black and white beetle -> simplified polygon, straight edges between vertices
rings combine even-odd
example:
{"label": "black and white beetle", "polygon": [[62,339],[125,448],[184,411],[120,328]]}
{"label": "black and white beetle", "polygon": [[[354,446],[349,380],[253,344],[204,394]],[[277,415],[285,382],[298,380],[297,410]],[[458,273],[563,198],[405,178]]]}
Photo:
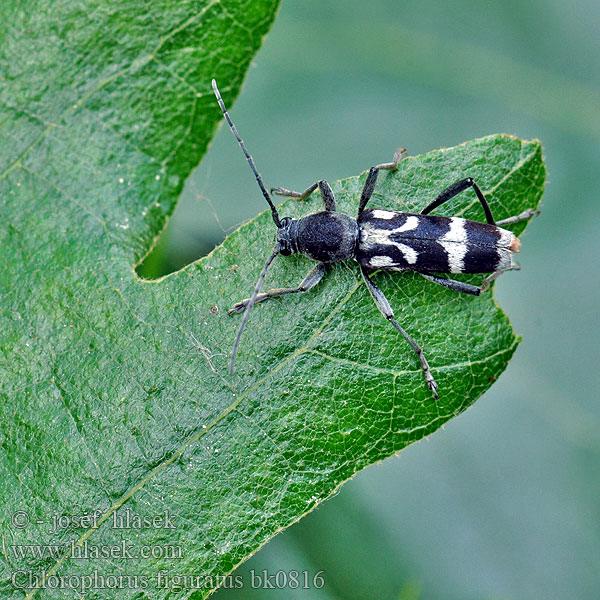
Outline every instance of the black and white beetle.
{"label": "black and white beetle", "polygon": [[[336,211],[336,201],[330,186],[325,180],[316,182],[300,194],[283,188],[271,188],[271,194],[306,200],[318,187],[326,210],[296,220],[288,217],[280,218],[258,171],[226,109],[214,78],[212,86],[222,112],[247,159],[262,192],[271,209],[273,221],[277,227],[277,240],[273,251],[263,268],[251,297],[234,305],[229,314],[245,312],[237,333],[230,362],[230,373],[232,373],[237,349],[251,310],[255,303],[277,296],[308,291],[319,283],[331,263],[351,259],[358,261],[364,281],[378,308],[411,346],[419,358],[429,389],[438,398],[436,383],[422,349],[397,322],[389,302],[369,276],[368,269],[407,271],[415,271],[430,281],[452,290],[477,296],[489,287],[490,282],[507,270],[518,268],[512,261],[512,253],[519,252],[520,242],[513,233],[497,226],[514,223],[532,216],[538,211],[528,210],[519,215],[495,222],[485,197],[472,178],[465,178],[446,188],[419,214],[365,208],[374,190],[379,170],[396,170],[405,150],[399,148],[391,162],[371,167],[362,191],[356,219]],[[297,288],[281,288],[259,293],[269,267],[278,254],[288,256],[297,253],[303,254],[318,262]],[[473,188],[486,216],[487,224],[457,217],[429,216],[430,212],[469,187]],[[491,273],[479,287],[466,283],[434,275],[433,273]]]}

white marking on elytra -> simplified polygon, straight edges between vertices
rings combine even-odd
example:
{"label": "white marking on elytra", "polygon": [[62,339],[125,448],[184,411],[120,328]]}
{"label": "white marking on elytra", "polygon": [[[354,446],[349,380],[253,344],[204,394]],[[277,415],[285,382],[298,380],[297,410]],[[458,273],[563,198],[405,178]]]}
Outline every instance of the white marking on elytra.
{"label": "white marking on elytra", "polygon": [[374,256],[369,259],[369,266],[374,267],[383,267],[395,265],[395,261],[391,257],[384,255],[379,256]]}
{"label": "white marking on elytra", "polygon": [[[497,244],[500,248],[506,248],[512,252],[516,253],[520,252],[520,248],[521,244],[520,240],[510,231],[506,230],[502,228],[498,228],[500,234],[500,238]],[[511,261],[512,264],[512,258]]]}
{"label": "white marking on elytra", "polygon": [[389,220],[393,219],[398,213],[391,211],[382,210],[378,209],[376,209],[372,211],[371,216],[374,218],[380,219]]}
{"label": "white marking on elytra", "polygon": [[498,262],[495,268],[496,271],[501,271],[511,269],[514,265],[512,254],[512,252],[506,248],[497,248],[498,258]]}
{"label": "white marking on elytra", "polygon": [[497,228],[500,233],[500,238],[498,241],[498,245],[502,247],[508,247],[512,241],[513,234],[509,231],[501,228]]}
{"label": "white marking on elytra", "polygon": [[[409,264],[414,264],[417,262],[418,254],[416,250],[408,245],[397,242],[390,237],[394,234],[418,228],[419,220],[418,216],[410,215],[401,226],[393,229],[384,229],[370,223],[361,223],[361,245],[367,250],[375,246],[394,246],[401,252],[405,261]],[[386,211],[374,211],[393,215],[397,217],[397,213]],[[389,266],[395,262],[391,259],[386,265],[380,264],[376,266]],[[372,264],[372,258],[369,263]]]}
{"label": "white marking on elytra", "polygon": [[417,228],[419,224],[419,217],[412,215],[407,217],[405,223],[393,231],[397,233],[412,230]]}
{"label": "white marking on elytra", "polygon": [[444,234],[438,241],[448,255],[448,264],[450,272],[459,273],[464,271],[464,259],[468,251],[467,238],[467,233],[465,227],[465,220],[460,218],[451,218],[449,231]]}
{"label": "white marking on elytra", "polygon": [[[414,215],[408,215],[402,225],[390,231],[390,233],[399,233],[416,229],[419,224],[419,217]],[[385,220],[390,220],[398,216],[398,212],[375,209],[371,214],[373,218]]]}
{"label": "white marking on elytra", "polygon": [[389,234],[389,230],[387,230],[372,226],[370,223],[363,223],[361,226],[361,244],[367,249],[368,249],[376,245],[386,245],[390,244]]}
{"label": "white marking on elytra", "polygon": [[404,244],[399,243],[395,243],[396,247],[401,251],[405,259],[408,264],[415,264],[417,260],[418,254],[416,250],[409,246]]}

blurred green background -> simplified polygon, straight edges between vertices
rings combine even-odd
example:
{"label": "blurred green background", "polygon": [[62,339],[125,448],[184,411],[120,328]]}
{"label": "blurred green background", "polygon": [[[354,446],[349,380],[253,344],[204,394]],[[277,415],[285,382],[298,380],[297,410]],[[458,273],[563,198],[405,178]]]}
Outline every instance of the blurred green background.
{"label": "blurred green background", "polygon": [[[520,273],[509,273],[497,284],[495,294],[524,339],[506,373],[474,407],[426,440],[359,474],[331,499],[269,543],[235,573],[244,577],[244,590],[220,590],[214,598],[325,599],[505,599],[557,598],[596,599],[600,597],[600,409],[596,368],[599,332],[600,168],[600,3],[596,0],[535,0],[398,2],[393,0],[294,2],[286,0],[231,112],[268,185],[301,190],[317,179],[333,180],[360,173],[376,163],[389,160],[399,144],[416,154],[491,133],[507,133],[543,141],[549,176],[541,214],[524,234]],[[144,267],[153,276],[179,268],[209,251],[242,222],[266,208],[251,173],[229,130],[222,126],[203,162],[191,178],[159,247]],[[324,572],[324,589],[250,590],[249,570]]]}

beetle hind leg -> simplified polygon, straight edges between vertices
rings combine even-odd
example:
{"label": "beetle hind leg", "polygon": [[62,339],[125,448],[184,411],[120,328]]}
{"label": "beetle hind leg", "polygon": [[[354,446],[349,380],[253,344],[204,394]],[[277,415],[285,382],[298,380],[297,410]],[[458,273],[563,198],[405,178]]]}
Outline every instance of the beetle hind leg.
{"label": "beetle hind leg", "polygon": [[540,214],[540,211],[536,209],[527,209],[518,215],[507,218],[496,222],[496,225],[500,226],[507,225],[519,222],[519,221],[526,220],[532,217]]}
{"label": "beetle hind leg", "polygon": [[507,271],[514,270],[520,270],[520,266],[514,263],[511,267],[494,272],[483,278],[480,286],[475,285],[428,273],[418,272],[421,276],[430,281],[453,291],[464,293],[476,296],[480,295],[489,289],[491,283]]}
{"label": "beetle hind leg", "polygon": [[497,279],[503,274],[508,271],[515,270],[520,270],[521,268],[519,264],[514,264],[510,267],[493,273],[483,278],[481,286],[479,288],[482,294],[484,292],[490,287],[490,285],[493,281]]}
{"label": "beetle hind leg", "polygon": [[455,291],[472,295],[478,296],[485,290],[478,286],[444,277],[442,277],[428,273],[418,272],[421,276],[430,281],[448,289]]}
{"label": "beetle hind leg", "polygon": [[479,201],[485,213],[487,224],[496,225],[492,213],[485,197],[478,186],[470,176],[449,186],[439,194],[437,198],[435,199],[420,212],[424,215],[428,214],[435,209],[470,187],[474,190]]}

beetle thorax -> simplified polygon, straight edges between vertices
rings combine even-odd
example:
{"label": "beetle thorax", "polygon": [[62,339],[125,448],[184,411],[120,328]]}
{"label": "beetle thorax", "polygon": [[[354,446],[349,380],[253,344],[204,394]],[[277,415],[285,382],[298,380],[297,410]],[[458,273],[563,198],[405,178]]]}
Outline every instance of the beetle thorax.
{"label": "beetle thorax", "polygon": [[294,222],[288,229],[292,244],[296,252],[304,254],[317,261],[328,263],[353,258],[358,240],[358,225],[356,220],[342,213],[330,211],[325,211],[309,215]]}

